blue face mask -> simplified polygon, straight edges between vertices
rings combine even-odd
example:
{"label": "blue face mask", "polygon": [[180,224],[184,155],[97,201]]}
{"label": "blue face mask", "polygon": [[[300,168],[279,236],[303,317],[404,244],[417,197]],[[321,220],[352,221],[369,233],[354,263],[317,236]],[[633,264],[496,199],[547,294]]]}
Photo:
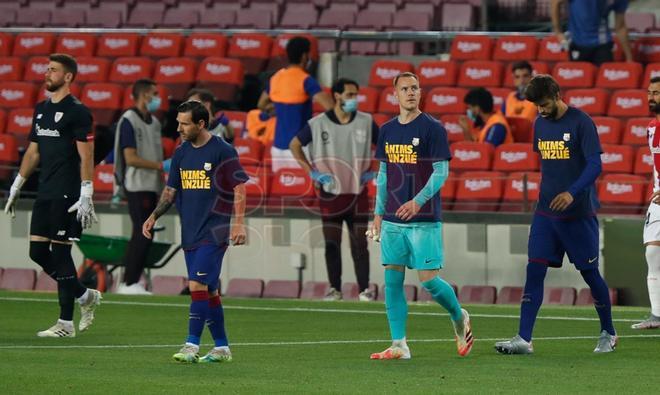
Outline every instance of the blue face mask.
{"label": "blue face mask", "polygon": [[357,111],[358,103],[357,99],[348,99],[347,101],[346,99],[342,105],[342,110],[347,113],[352,113]]}
{"label": "blue face mask", "polygon": [[469,119],[473,122],[476,122],[477,118],[477,115],[473,113],[471,109],[468,109],[466,114]]}
{"label": "blue face mask", "polygon": [[160,108],[161,104],[161,100],[159,96],[154,96],[147,105],[147,109],[150,113],[154,113],[155,112]]}

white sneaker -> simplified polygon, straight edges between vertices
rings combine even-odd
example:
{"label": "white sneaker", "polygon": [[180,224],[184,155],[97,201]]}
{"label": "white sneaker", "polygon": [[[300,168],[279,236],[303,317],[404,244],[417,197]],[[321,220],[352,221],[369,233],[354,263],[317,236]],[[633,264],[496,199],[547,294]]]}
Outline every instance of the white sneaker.
{"label": "white sneaker", "polygon": [[372,290],[368,289],[366,289],[360,293],[358,299],[359,297],[359,301],[366,302],[370,302],[375,300],[374,294]]}
{"label": "white sneaker", "polygon": [[334,288],[331,287],[325,296],[323,300],[326,301],[338,301],[342,299],[342,293]]}
{"label": "white sneaker", "polygon": [[80,305],[81,318],[79,324],[79,330],[82,332],[88,329],[91,325],[94,319],[94,311],[101,303],[102,296],[100,291],[93,289],[88,289],[89,294],[86,303]]}
{"label": "white sneaker", "polygon": [[37,335],[39,337],[49,337],[54,338],[67,337],[71,337],[71,338],[75,337],[75,329],[72,324],[70,327],[63,324],[59,320],[56,324],[49,328],[43,331],[38,332]]}
{"label": "white sneaker", "polygon": [[152,295],[152,293],[146,290],[142,284],[138,283],[134,283],[130,285],[126,285],[125,283],[120,283],[117,288],[115,294],[128,295]]}

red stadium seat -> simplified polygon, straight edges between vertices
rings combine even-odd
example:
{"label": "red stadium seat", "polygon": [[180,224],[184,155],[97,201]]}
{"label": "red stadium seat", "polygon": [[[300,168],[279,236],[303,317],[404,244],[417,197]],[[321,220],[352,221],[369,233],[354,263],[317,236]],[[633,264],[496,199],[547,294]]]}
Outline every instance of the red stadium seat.
{"label": "red stadium seat", "polygon": [[420,85],[425,88],[440,86],[455,86],[457,81],[458,69],[458,64],[454,61],[426,60],[428,61],[423,61],[416,67],[416,73],[420,79]]}
{"label": "red stadium seat", "polygon": [[234,101],[238,89],[243,85],[244,71],[243,65],[239,60],[214,57],[208,57],[203,60],[199,67],[197,75],[198,86],[204,87],[210,89],[218,100],[230,102]]}
{"label": "red stadium seat", "polygon": [[465,114],[466,110],[466,106],[463,101],[464,97],[467,93],[467,89],[463,88],[436,87],[430,90],[425,98],[424,107],[424,111],[434,114],[449,114],[453,113],[458,114]]}
{"label": "red stadium seat", "polygon": [[114,190],[114,165],[110,164],[100,164],[95,167],[94,180],[94,190],[101,194],[112,194]]}
{"label": "red stadium seat", "polygon": [[184,40],[184,36],[178,33],[149,33],[143,38],[140,50],[140,56],[172,58],[181,56]]}
{"label": "red stadium seat", "polygon": [[637,149],[634,166],[633,172],[637,175],[653,175],[653,158],[651,154],[650,150],[648,146],[642,146]]}
{"label": "red stadium seat", "polygon": [[299,298],[300,292],[300,286],[298,281],[288,280],[270,280],[265,286],[263,294],[263,298],[272,298],[295,299]]}
{"label": "red stadium seat", "polygon": [[458,120],[463,114],[449,114],[440,116],[440,120],[445,128],[447,132],[447,136],[450,143],[460,141],[464,141],[465,137],[463,133],[463,129],[459,126]]}
{"label": "red stadium seat", "polygon": [[357,98],[358,102],[358,110],[369,113],[373,113],[377,112],[377,108],[380,92],[378,89],[371,87],[368,86],[364,87],[360,87]]}
{"label": "red stadium seat", "polygon": [[523,288],[515,286],[505,286],[500,289],[497,297],[496,304],[515,304],[517,305],[521,303],[522,296],[523,292]]}
{"label": "red stadium seat", "polygon": [[184,56],[191,57],[205,58],[206,57],[222,57],[226,56],[228,41],[226,36],[218,33],[192,33],[187,36],[184,47]]}
{"label": "red stadium seat", "polygon": [[36,272],[34,269],[20,268],[5,268],[0,279],[0,289],[12,290],[16,291],[33,290],[36,279]]}
{"label": "red stadium seat", "polygon": [[224,295],[228,297],[251,298],[261,298],[263,294],[264,290],[264,284],[263,280],[257,279],[252,279],[234,278],[229,281],[226,293]]}
{"label": "red stadium seat", "polygon": [[306,197],[311,197],[315,196],[314,186],[308,174],[303,170],[299,168],[293,169],[279,169],[273,176],[271,187],[271,195],[276,196],[301,198]]}
{"label": "red stadium seat", "polygon": [[247,166],[260,166],[263,154],[264,146],[258,141],[253,139],[247,138],[236,138],[233,144],[239,156],[239,160],[242,165]]}
{"label": "red stadium seat", "polygon": [[[538,172],[514,172],[509,174],[505,182],[503,197],[500,207],[500,211],[510,212],[517,211],[524,211],[524,202],[533,203],[538,200],[540,189],[541,174]],[[527,207],[528,211],[532,207]]]}
{"label": "red stadium seat", "polygon": [[460,288],[458,298],[461,303],[472,304],[495,304],[497,289],[493,286],[476,286],[466,285]]}
{"label": "red stadium seat", "polygon": [[388,114],[376,113],[377,114],[372,114],[373,118],[373,119],[380,128],[385,122],[386,122],[392,119],[392,116]]}
{"label": "red stadium seat", "polygon": [[285,33],[277,36],[274,41],[272,46],[269,63],[267,68],[270,70],[276,70],[282,67],[286,67],[288,64],[288,59],[286,53],[286,46],[291,38],[298,36],[307,38],[310,42],[310,55],[313,62],[318,62],[319,58],[319,45],[318,38],[309,34],[303,34]]}
{"label": "red stadium seat", "polygon": [[514,142],[524,143],[528,143],[532,142],[533,136],[533,123],[529,119],[520,117],[513,117],[505,117],[508,123],[511,130]]}
{"label": "red stadium seat", "polygon": [[136,56],[138,52],[140,40],[140,36],[135,33],[105,33],[98,38],[97,51],[96,55],[106,57],[129,57]]}
{"label": "red stadium seat", "polygon": [[647,178],[642,176],[629,174],[606,174],[599,184],[598,196],[601,204],[601,212],[605,213],[636,214],[640,213],[645,203],[645,189],[648,182]]}
{"label": "red stadium seat", "polygon": [[12,54],[12,50],[14,42],[14,35],[6,33],[0,33],[0,56],[9,56]]}
{"label": "red stadium seat", "polygon": [[475,171],[462,173],[458,176],[457,183],[456,199],[453,206],[453,210],[460,211],[495,211],[497,208],[502,197],[504,184],[504,174],[500,172],[490,171]]}
{"label": "red stadium seat", "polygon": [[240,111],[224,111],[225,116],[229,119],[230,123],[234,130],[236,135],[241,135],[245,128],[247,113]]}
{"label": "red stadium seat", "polygon": [[538,60],[543,61],[560,62],[569,60],[568,51],[563,49],[557,39],[555,35],[548,35],[541,39],[539,46],[538,56]]}
{"label": "red stadium seat", "polygon": [[167,159],[171,158],[176,148],[175,142],[172,138],[166,137],[161,137],[161,143],[163,150],[163,159]]}
{"label": "red stadium seat", "polygon": [[25,66],[23,81],[34,82],[44,82],[46,72],[48,68],[49,62],[49,58],[45,56],[36,56],[34,57],[30,57],[26,63]]}
{"label": "red stadium seat", "polygon": [[638,60],[644,63],[649,63],[660,62],[660,38],[656,37],[644,37],[637,39],[636,44],[637,42]]}
{"label": "red stadium seat", "polygon": [[503,104],[507,97],[512,91],[510,88],[505,88],[489,87],[488,90],[493,97],[493,104],[496,110],[501,109]]}
{"label": "red stadium seat", "polygon": [[[36,101],[37,103],[47,99],[51,97],[52,93],[47,90],[46,83],[43,83],[40,87],[37,93],[37,97]],[[70,93],[75,97],[79,98],[82,90],[80,84],[74,82],[74,83],[70,85]]]}
{"label": "red stadium seat", "polygon": [[380,93],[378,105],[378,113],[394,114],[398,114],[400,110],[398,100],[395,95],[393,86],[389,86],[384,88]]}
{"label": "red stadium seat", "polygon": [[[165,85],[157,85],[158,94],[161,99],[161,105],[158,111],[167,111],[169,107],[169,93]],[[132,91],[133,85],[125,86],[122,104],[122,110],[130,108],[134,106],[134,101],[132,95]]]}
{"label": "red stadium seat", "polygon": [[596,74],[596,69],[593,64],[586,62],[559,62],[553,67],[552,75],[562,89],[571,88],[589,88],[593,87]]}
{"label": "red stadium seat", "polygon": [[119,111],[122,107],[123,90],[121,86],[117,84],[107,83],[87,83],[84,88],[80,99],[92,112],[96,124],[105,125],[110,125],[114,122]]}
{"label": "red stadium seat", "polygon": [[537,38],[532,36],[516,35],[508,35],[498,38],[495,44],[493,56],[494,60],[508,61],[517,60],[525,60],[530,61],[536,59],[539,43]]}
{"label": "red stadium seat", "polygon": [[308,281],[304,283],[300,295],[300,299],[315,300],[322,300],[327,293],[330,287],[327,281],[320,282],[316,281]]}
{"label": "red stadium seat", "polygon": [[63,33],[58,36],[55,47],[55,52],[60,53],[66,53],[76,58],[77,61],[80,56],[94,56],[96,48],[97,40],[96,36],[92,34],[70,33]]}
{"label": "red stadium seat", "polygon": [[[17,140],[15,136],[8,134],[0,134],[0,165],[5,166],[17,166],[19,159],[19,155]],[[11,168],[0,168],[0,180],[9,180],[10,176],[13,171]]]}
{"label": "red stadium seat", "polygon": [[660,62],[656,63],[650,63],[646,65],[644,76],[641,83],[642,87],[642,89],[646,88],[651,79],[655,77],[660,77]]}
{"label": "red stadium seat", "polygon": [[537,171],[539,168],[539,155],[533,151],[532,145],[528,143],[510,143],[508,144],[500,144],[495,150],[493,165],[493,170],[506,172],[517,171]]}
{"label": "red stadium seat", "polygon": [[24,82],[3,82],[0,88],[0,108],[12,108],[31,107],[34,105],[36,93],[36,88],[32,83]]}
{"label": "red stadium seat", "polygon": [[153,73],[154,66],[154,62],[152,59],[145,57],[120,57],[115,60],[112,65],[108,80],[111,82],[122,83],[132,83],[141,78],[151,78]]}
{"label": "red stadium seat", "polygon": [[58,288],[57,286],[57,282],[42,270],[38,275],[35,285],[34,290],[42,292],[57,292]]}
{"label": "red stadium seat", "polygon": [[[582,288],[578,293],[575,305],[584,306],[593,305],[594,302],[592,297],[590,288]],[[618,293],[617,289],[609,288],[609,294],[610,302],[613,306],[618,304]]]}
{"label": "red stadium seat", "polygon": [[[342,300],[358,300],[360,291],[358,284],[353,282],[354,283],[344,283],[341,290],[342,294]],[[369,283],[368,289],[371,290],[377,301],[378,299],[378,286],[374,283]]]}
{"label": "red stadium seat", "polygon": [[[321,104],[319,102],[312,100],[312,110],[314,115],[324,112],[325,112],[325,110]],[[322,91],[326,93],[331,97],[333,96],[332,91],[331,93],[331,88],[327,87],[321,87]]]}
{"label": "red stadium seat", "polygon": [[474,142],[461,141],[453,143],[450,147],[452,158],[451,168],[456,171],[477,170],[491,170],[491,164],[494,153],[494,147],[490,144]]}
{"label": "red stadium seat", "polygon": [[576,292],[575,288],[567,287],[546,287],[544,290],[543,304],[556,305],[574,305],[576,298]]}
{"label": "red stadium seat", "polygon": [[33,117],[33,108],[32,107],[28,108],[22,108],[12,109],[9,113],[7,120],[6,132],[14,135],[27,137],[29,134],[31,129]]}
{"label": "red stadium seat", "polygon": [[76,77],[76,82],[106,82],[107,80],[111,64],[108,59],[99,57],[81,57],[76,59],[78,64],[78,73]]}
{"label": "red stadium seat", "polygon": [[7,114],[4,110],[0,109],[0,135],[5,133],[6,129],[7,118]]}
{"label": "red stadium seat", "polygon": [[243,63],[246,74],[257,74],[265,69],[266,64],[270,56],[273,39],[263,34],[251,33],[240,33],[232,36],[230,40],[228,52],[228,57],[239,59]]}
{"label": "red stadium seat", "polygon": [[648,144],[647,127],[652,119],[650,118],[630,118],[626,123],[625,130],[624,128],[623,135],[622,144],[627,145],[640,145],[644,146]]}
{"label": "red stadium seat", "polygon": [[610,100],[608,114],[610,116],[633,117],[642,117],[648,115],[647,94],[646,90],[623,89],[625,90],[618,90],[613,93]]}
{"label": "red stadium seat", "polygon": [[195,76],[198,66],[197,61],[191,58],[181,57],[183,58],[167,58],[161,59],[157,62],[154,73],[154,81],[160,84],[165,85],[170,93],[172,99],[179,101],[183,101],[187,93],[195,83]]}
{"label": "red stadium seat", "polygon": [[23,62],[21,58],[17,57],[2,57],[0,60],[0,81],[21,81],[23,74]]}
{"label": "red stadium seat", "polygon": [[260,167],[250,166],[244,166],[244,170],[250,179],[245,183],[246,187],[246,195],[250,198],[254,206],[261,206],[269,195],[270,191],[272,177],[269,170],[264,166]]}
{"label": "red stadium seat", "polygon": [[461,65],[458,80],[458,85],[464,87],[500,87],[502,80],[503,64],[497,61],[466,61]]}
{"label": "red stadium seat", "polygon": [[591,88],[587,89],[569,89],[564,95],[564,101],[568,104],[582,110],[590,115],[602,115],[606,113],[609,96],[606,90],[599,88]]}
{"label": "red stadium seat", "polygon": [[32,56],[49,56],[53,51],[56,37],[54,33],[30,32],[23,33],[19,33],[14,40],[13,49],[13,55],[25,57]]}
{"label": "red stadium seat", "polygon": [[183,290],[188,286],[188,282],[184,276],[155,275],[152,279],[151,284],[151,293],[158,295],[180,295]]}
{"label": "red stadium seat", "polygon": [[602,144],[603,153],[601,154],[602,166],[603,172],[614,173],[632,173],[634,156],[634,150],[632,146],[624,145],[618,145]]}
{"label": "red stadium seat", "polygon": [[486,60],[491,59],[491,55],[493,46],[493,40],[486,36],[459,35],[454,36],[450,52],[450,56],[452,60]]}
{"label": "red stadium seat", "polygon": [[[549,70],[547,62],[542,61],[532,61],[528,63],[530,63],[532,67],[532,75],[543,74],[549,74]],[[514,87],[512,67],[513,63],[509,63],[506,68],[504,73],[505,73],[503,85],[505,87]]]}
{"label": "red stadium seat", "polygon": [[414,66],[409,62],[394,60],[376,60],[371,67],[369,78],[369,86],[380,87],[392,87],[394,78],[401,73],[406,72],[414,72]]}
{"label": "red stadium seat", "polygon": [[602,116],[596,116],[591,118],[596,125],[599,136],[600,142],[606,144],[619,144],[621,140],[621,135],[622,127],[621,120],[618,118]]}
{"label": "red stadium seat", "polygon": [[627,88],[634,89],[640,87],[640,79],[643,73],[643,68],[640,63],[624,62],[607,62],[600,65],[596,82],[596,86],[599,88],[608,88],[612,89]]}

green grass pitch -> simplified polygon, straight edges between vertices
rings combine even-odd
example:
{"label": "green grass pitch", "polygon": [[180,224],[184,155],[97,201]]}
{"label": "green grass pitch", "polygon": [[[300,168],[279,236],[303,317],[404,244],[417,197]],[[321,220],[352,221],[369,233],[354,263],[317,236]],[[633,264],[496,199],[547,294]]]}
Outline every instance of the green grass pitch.
{"label": "green grass pitch", "polygon": [[[52,325],[58,314],[55,294],[0,292],[0,394],[49,393],[83,394],[208,393],[338,393],[639,393],[655,393],[660,365],[660,331],[632,331],[629,325],[648,314],[646,309],[615,307],[613,317],[621,340],[615,353],[598,355],[592,353],[600,327],[593,308],[542,308],[535,330],[535,354],[530,356],[499,356],[493,349],[494,340],[510,338],[517,330],[518,306],[465,306],[470,311],[476,342],[472,352],[466,359],[457,356],[450,320],[439,305],[431,304],[410,304],[407,335],[413,358],[408,361],[371,361],[368,356],[389,346],[387,325],[383,303],[324,302],[253,299],[223,299],[227,328],[235,361],[226,364],[190,365],[174,363],[170,358],[180,347],[187,333],[188,297],[124,297],[106,294],[92,328],[72,339],[39,339],[35,333]],[[201,353],[211,348],[211,338],[205,328]]]}

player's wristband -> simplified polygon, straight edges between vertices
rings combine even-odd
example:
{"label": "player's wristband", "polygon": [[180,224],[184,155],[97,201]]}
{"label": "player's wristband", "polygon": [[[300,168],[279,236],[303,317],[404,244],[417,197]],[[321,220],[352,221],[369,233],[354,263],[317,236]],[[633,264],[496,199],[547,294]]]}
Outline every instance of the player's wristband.
{"label": "player's wristband", "polygon": [[16,188],[14,189],[20,190],[26,181],[26,178],[22,177],[19,172],[15,178],[11,187],[12,188]]}
{"label": "player's wristband", "polygon": [[91,198],[93,195],[93,185],[92,181],[88,181],[86,180],[81,182],[80,196],[83,197],[87,197]]}

